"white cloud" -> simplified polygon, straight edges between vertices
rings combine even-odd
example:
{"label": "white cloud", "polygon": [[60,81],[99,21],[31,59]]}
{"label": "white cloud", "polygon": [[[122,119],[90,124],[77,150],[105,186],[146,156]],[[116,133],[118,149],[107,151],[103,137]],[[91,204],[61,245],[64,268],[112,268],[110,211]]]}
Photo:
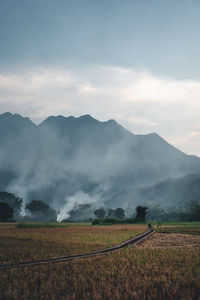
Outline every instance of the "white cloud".
{"label": "white cloud", "polygon": [[51,88],[49,89],[57,88],[55,89],[61,88],[65,88],[74,84],[75,80],[70,74],[62,70],[53,69],[55,70],[47,69],[43,69],[38,73],[33,74],[31,78],[30,79],[30,88],[35,89]]}
{"label": "white cloud", "polygon": [[127,117],[127,120],[135,124],[144,125],[151,127],[157,126],[158,124],[154,122],[144,118],[132,117]]}
{"label": "white cloud", "polygon": [[135,133],[147,133],[155,131],[184,151],[200,155],[200,142],[197,141],[198,135],[198,131],[200,103],[200,81],[182,80],[175,80],[171,78],[160,78],[153,75],[146,71],[136,72],[132,69],[109,66],[97,66],[89,68],[72,70],[68,70],[56,68],[40,68],[19,73],[15,72],[7,74],[4,73],[0,74],[0,113],[7,111],[20,113],[25,116],[29,116],[32,120],[38,122],[49,115],[73,115],[77,116],[88,113],[101,120],[106,120],[112,118],[116,119],[120,123]]}
{"label": "white cloud", "polygon": [[200,82],[182,81],[173,80],[169,79],[162,79],[154,77],[149,74],[142,74],[142,75],[122,90],[120,96],[124,94],[127,101],[133,101],[156,102],[169,102],[180,101],[178,102],[187,101],[192,101],[193,105],[199,104],[200,88]]}
{"label": "white cloud", "polygon": [[23,85],[23,78],[19,77],[21,76],[13,75],[9,75],[11,74],[6,75],[0,74],[0,88],[5,90],[7,89],[11,89],[18,88]]}

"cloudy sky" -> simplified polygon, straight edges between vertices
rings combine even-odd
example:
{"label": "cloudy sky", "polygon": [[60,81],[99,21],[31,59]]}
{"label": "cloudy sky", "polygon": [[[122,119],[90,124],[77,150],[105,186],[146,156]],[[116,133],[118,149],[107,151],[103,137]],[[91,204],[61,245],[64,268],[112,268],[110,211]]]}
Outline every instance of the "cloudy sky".
{"label": "cloudy sky", "polygon": [[34,122],[38,123],[48,116],[62,114],[63,116],[89,114],[102,121],[110,119],[114,119],[137,135],[156,132],[168,141],[186,153],[200,155],[200,30],[200,0],[75,0],[0,0],[0,113],[8,111],[30,117]]}

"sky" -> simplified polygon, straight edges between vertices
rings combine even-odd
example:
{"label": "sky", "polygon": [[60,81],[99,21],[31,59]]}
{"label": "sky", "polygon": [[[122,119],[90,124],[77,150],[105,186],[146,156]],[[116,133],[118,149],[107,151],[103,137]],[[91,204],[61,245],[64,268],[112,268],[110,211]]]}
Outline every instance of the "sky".
{"label": "sky", "polygon": [[9,112],[18,113],[29,118],[37,124],[50,115],[79,116],[85,114],[89,114],[101,121],[114,119],[135,134],[145,134],[156,132],[169,142],[186,153],[200,156],[200,36],[200,0],[76,0],[0,0],[0,113]]}

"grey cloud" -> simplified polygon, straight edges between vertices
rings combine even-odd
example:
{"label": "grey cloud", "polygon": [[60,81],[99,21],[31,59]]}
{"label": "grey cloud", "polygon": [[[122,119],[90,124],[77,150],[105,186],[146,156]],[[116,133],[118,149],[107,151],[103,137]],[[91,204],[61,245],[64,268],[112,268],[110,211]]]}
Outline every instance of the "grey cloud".
{"label": "grey cloud", "polygon": [[[0,95],[0,112],[8,111],[21,113],[30,117],[37,123],[44,119],[49,115],[61,114],[77,116],[88,113],[101,120],[111,119],[114,118],[133,132],[138,133],[147,133],[155,131],[159,133],[170,141],[175,142],[176,146],[189,153],[200,154],[197,149],[195,136],[190,137],[191,128],[195,128],[199,121],[199,110],[200,82],[184,80],[180,81],[171,79],[156,77],[147,72],[136,72],[131,69],[122,68],[111,66],[96,66],[88,68],[67,70],[56,68],[36,68],[31,71],[25,71],[17,73],[2,73],[0,77],[0,84],[1,88]],[[190,139],[190,147],[184,140]],[[174,140],[177,135],[177,141]]]}

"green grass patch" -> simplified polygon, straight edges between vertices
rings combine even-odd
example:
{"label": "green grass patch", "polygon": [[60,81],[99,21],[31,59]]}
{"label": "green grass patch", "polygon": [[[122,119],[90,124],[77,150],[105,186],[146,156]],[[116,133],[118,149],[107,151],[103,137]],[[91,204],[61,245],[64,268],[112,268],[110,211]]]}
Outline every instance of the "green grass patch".
{"label": "green grass patch", "polygon": [[165,225],[191,225],[189,226],[195,225],[199,225],[200,227],[200,221],[185,222],[172,221],[170,222],[163,222],[160,224]]}
{"label": "green grass patch", "polygon": [[186,234],[193,235],[200,235],[200,231],[194,231],[190,230],[190,231],[182,229],[176,230],[175,228],[174,230],[172,229],[168,230],[170,229],[162,229],[164,230],[160,230],[156,232],[163,233],[169,233],[167,234],[174,233]]}
{"label": "green grass patch", "polygon": [[155,228],[158,232],[163,233],[176,233],[187,234],[196,235],[200,235],[200,222],[168,222],[164,223],[161,223],[160,227],[155,226]]}

